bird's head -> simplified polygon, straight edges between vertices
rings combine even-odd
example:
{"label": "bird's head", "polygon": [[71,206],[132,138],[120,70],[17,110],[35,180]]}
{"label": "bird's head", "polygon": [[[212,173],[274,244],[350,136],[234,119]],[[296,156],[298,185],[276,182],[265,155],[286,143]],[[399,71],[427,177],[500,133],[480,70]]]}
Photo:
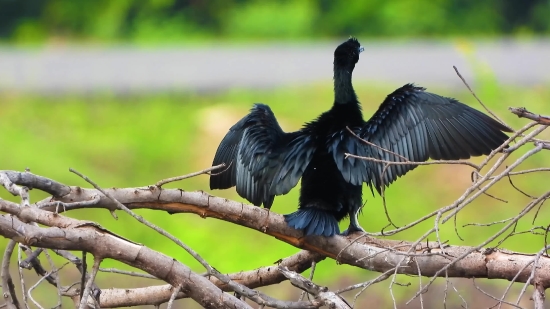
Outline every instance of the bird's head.
{"label": "bird's head", "polygon": [[341,44],[337,47],[334,53],[334,65],[344,67],[353,67],[357,63],[359,59],[359,55],[364,49],[360,44],[356,38],[350,37],[348,40]]}

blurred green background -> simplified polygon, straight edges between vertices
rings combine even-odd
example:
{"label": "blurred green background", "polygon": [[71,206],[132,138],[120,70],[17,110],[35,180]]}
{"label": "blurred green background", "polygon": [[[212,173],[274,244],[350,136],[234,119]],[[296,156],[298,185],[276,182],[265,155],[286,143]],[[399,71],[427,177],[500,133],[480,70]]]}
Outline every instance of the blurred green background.
{"label": "blurred green background", "polygon": [[[534,112],[549,114],[550,89],[543,82],[523,86],[502,84],[491,68],[476,56],[474,39],[543,39],[550,31],[550,1],[454,1],[450,0],[422,1],[186,1],[164,0],[136,1],[72,1],[66,0],[32,1],[0,0],[0,42],[5,47],[19,46],[36,51],[68,45],[83,48],[158,48],[171,44],[183,49],[207,42],[244,45],[289,41],[305,43],[326,40],[341,41],[351,34],[362,40],[374,39],[386,42],[397,40],[415,41],[429,39],[435,44],[459,38],[471,47],[461,50],[474,74],[466,77],[487,105],[516,129],[528,123],[507,113],[508,106],[525,106]],[[109,90],[45,93],[34,91],[0,89],[0,169],[21,171],[28,167],[33,172],[67,184],[88,187],[87,183],[67,171],[70,166],[85,174],[104,187],[131,187],[149,185],[163,178],[190,173],[210,166],[215,150],[229,127],[245,115],[253,102],[270,104],[284,130],[295,130],[332,106],[331,75],[322,82],[295,83],[283,86],[259,88],[242,86],[208,90],[188,88],[164,92],[141,90],[122,93]],[[220,271],[228,273],[269,265],[299,250],[260,233],[219,221],[184,214],[174,215],[140,209],[139,214],[161,226],[193,248]],[[385,195],[389,213],[396,224],[403,225],[455,200],[470,185],[470,168],[456,165],[420,167],[392,185]],[[457,217],[458,230],[464,241],[457,238],[452,222],[442,226],[441,237],[456,245],[477,245],[502,227],[462,227],[465,223],[498,221],[516,214],[530,201],[504,180],[489,192],[509,202],[505,203],[483,195]],[[199,272],[204,270],[177,246],[119,211],[115,221],[106,210],[75,210],[68,214],[77,218],[96,221],[114,232],[174,257]],[[373,278],[378,274],[325,260],[317,266],[315,282],[336,289]],[[355,74],[355,84],[366,118],[370,117],[384,97],[402,84],[368,82]],[[373,233],[387,224],[381,198],[365,190],[366,206],[360,219],[362,226]],[[369,288],[358,299],[357,308],[392,306],[388,281]],[[510,238],[502,246],[508,249],[531,253],[544,247],[544,237],[527,233]],[[98,278],[100,288],[127,288],[163,283],[101,273]],[[548,189],[548,174],[515,176],[514,183],[532,195],[539,195]],[[219,196],[241,200],[233,189],[209,192],[207,176],[200,176],[167,186],[191,190],[203,190]],[[482,108],[464,87],[458,88],[443,84],[423,85],[433,92],[456,98],[476,108]],[[457,289],[469,304],[495,304],[476,290],[470,280],[453,279]],[[400,276],[398,282],[412,284],[408,287],[394,286],[394,293],[400,308],[417,291],[419,278]],[[290,194],[276,198],[272,211],[288,214],[296,208],[298,192],[296,187]],[[294,300],[300,293],[287,283],[263,289],[275,297]],[[546,224],[550,212],[544,206],[533,224],[533,213],[519,223],[518,232]],[[423,296],[427,307],[442,307],[444,285],[437,285]],[[433,225],[431,220],[392,238],[413,241]],[[44,284],[33,295],[45,306],[54,306],[53,288]],[[549,156],[543,151],[521,165],[521,169],[550,166]],[[483,288],[500,296],[508,283],[479,280]],[[78,280],[78,275],[69,266],[62,274],[64,286]],[[457,292],[449,292],[447,308],[461,307],[461,300]],[[128,268],[112,261],[104,261],[103,267]],[[27,288],[38,279],[26,270]],[[47,196],[41,192],[30,191],[34,202]],[[532,146],[526,146],[508,160],[509,164]],[[0,189],[0,198],[18,200]],[[181,308],[192,305],[192,301],[182,300],[177,303]],[[519,285],[512,290],[512,298],[521,289]],[[407,309],[420,306],[417,299]],[[2,252],[7,241],[2,239],[0,245]],[[526,298],[521,305],[530,306]],[[73,306],[65,299],[64,306]]]}
{"label": "blurred green background", "polygon": [[362,1],[358,0],[343,1],[315,0],[294,1],[272,0],[265,1],[255,0],[114,0],[1,0],[0,5],[0,37],[7,42],[26,43],[42,43],[53,40],[101,43],[130,42],[147,44],[191,42],[205,40],[269,40],[274,39],[309,40],[346,36],[351,34],[362,37],[394,38],[399,37],[427,37],[468,36],[529,35],[546,34],[550,33],[550,4],[543,0],[508,1],[504,0],[477,1],[473,0],[398,0],[391,1],[375,0]]}

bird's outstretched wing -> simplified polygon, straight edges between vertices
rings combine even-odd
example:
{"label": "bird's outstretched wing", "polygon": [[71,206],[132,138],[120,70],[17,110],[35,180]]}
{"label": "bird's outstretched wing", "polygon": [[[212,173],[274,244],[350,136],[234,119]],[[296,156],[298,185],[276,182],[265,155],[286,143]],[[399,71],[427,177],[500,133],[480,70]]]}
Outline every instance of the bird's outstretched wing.
{"label": "bird's outstretched wing", "polygon": [[[426,92],[424,88],[408,84],[389,94],[372,118],[361,128],[353,129],[359,136],[364,139],[411,161],[420,162],[426,161],[430,158],[438,160],[450,160],[467,159],[473,156],[486,155],[503,143],[508,137],[503,131],[511,132],[508,128],[483,113],[453,99]],[[343,160],[339,167],[345,178],[356,185],[364,181],[380,193],[382,186],[386,186],[416,167],[416,165],[390,165],[384,170],[385,164],[366,161],[366,170],[360,163]],[[366,144],[352,136],[348,136],[340,147],[351,153],[382,160],[404,162],[402,158],[381,149]]]}
{"label": "bird's outstretched wing", "polygon": [[315,149],[311,138],[300,131],[288,133],[283,132],[270,108],[262,104],[255,104],[248,115],[243,118],[231,128],[220,144],[214,158],[213,165],[224,163],[228,166],[225,172],[210,176],[210,189],[224,189],[235,186],[238,194],[257,206],[263,205],[267,208],[271,207],[275,195],[287,194],[296,185],[310,161]]}

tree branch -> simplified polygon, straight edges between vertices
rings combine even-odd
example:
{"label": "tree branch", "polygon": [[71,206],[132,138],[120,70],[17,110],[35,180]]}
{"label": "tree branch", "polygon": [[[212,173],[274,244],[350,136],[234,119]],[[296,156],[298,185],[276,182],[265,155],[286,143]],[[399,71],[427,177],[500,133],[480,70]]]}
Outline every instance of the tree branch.
{"label": "tree branch", "polygon": [[[133,243],[109,233],[88,222],[73,219],[57,215],[53,213],[30,207],[20,208],[15,203],[0,200],[0,210],[13,214],[18,214],[18,218],[5,216],[0,216],[0,234],[23,244],[39,246],[46,248],[85,251],[92,253],[96,259],[112,258],[134,267],[141,269],[175,286],[182,284],[182,290],[203,307],[213,307],[250,308],[247,304],[230,295],[224,293],[212,283],[205,278],[193,272],[185,265],[167,256],[140,245]],[[37,222],[41,224],[55,226],[50,228],[42,228],[22,222],[19,218],[28,221]]]}
{"label": "tree branch", "polygon": [[27,187],[31,189],[35,188],[48,193],[55,197],[59,197],[63,196],[67,194],[71,191],[71,187],[65,185],[51,179],[41,176],[33,174],[29,172],[7,171],[3,171],[12,183],[19,185]]}
{"label": "tree branch", "polygon": [[10,240],[7,245],[5,249],[2,261],[1,270],[1,277],[2,283],[3,297],[6,303],[8,309],[19,309],[20,306],[15,293],[15,287],[13,281],[9,272],[10,259],[16,244],[15,240]]}
{"label": "tree branch", "polygon": [[[545,289],[550,286],[550,258],[542,254],[531,255],[502,250],[481,248],[514,226],[518,220],[547,198],[548,192],[533,200],[516,216],[507,220],[507,225],[492,237],[475,247],[443,245],[439,237],[439,225],[456,216],[459,211],[501,179],[514,173],[513,169],[535,153],[550,146],[547,141],[533,139],[547,127],[542,125],[525,136],[521,133],[534,126],[535,121],[516,132],[508,140],[521,136],[521,140],[505,151],[483,176],[479,171],[499,150],[495,150],[480,166],[462,161],[452,163],[470,165],[478,170],[471,186],[453,203],[421,218],[416,223],[436,216],[434,226],[415,242],[378,239],[365,235],[336,236],[328,238],[315,236],[303,237],[301,232],[288,227],[283,217],[265,209],[212,196],[202,191],[190,192],[174,189],[163,189],[158,185],[143,187],[102,189],[90,181],[96,189],[86,189],[68,186],[28,172],[0,171],[0,181],[9,192],[22,197],[21,206],[0,199],[0,210],[16,216],[0,216],[0,234],[24,244],[35,244],[39,247],[85,251],[92,253],[96,262],[106,258],[112,258],[141,269],[155,277],[165,281],[170,285],[133,289],[138,294],[149,293],[153,305],[184,297],[191,297],[202,305],[206,303],[215,307],[226,306],[237,308],[250,308],[245,302],[233,297],[215,296],[226,295],[222,291],[233,291],[254,301],[262,307],[266,305],[278,308],[314,308],[323,303],[336,308],[349,308],[346,302],[337,304],[339,297],[327,290],[327,297],[320,297],[319,291],[308,291],[318,296],[316,302],[289,302],[276,300],[251,288],[270,284],[268,278],[274,283],[285,279],[272,273],[275,267],[267,267],[247,273],[245,278],[222,274],[203,261],[209,275],[208,279],[191,271],[184,265],[175,261],[167,264],[167,257],[116,235],[95,223],[68,218],[57,213],[80,208],[104,208],[112,211],[123,209],[144,224],[149,223],[130,210],[141,208],[165,211],[169,213],[195,213],[203,218],[211,217],[241,225],[265,233],[299,248],[309,250],[307,262],[299,265],[305,269],[325,255],[339,262],[383,273],[377,280],[354,286],[363,287],[387,278],[392,274],[403,274],[432,277],[428,285],[422,285],[415,298],[430,285],[436,277],[467,277],[499,279],[525,283],[523,291],[532,283],[539,291],[532,295],[536,304],[543,303]],[[529,141],[535,141],[535,148],[527,152],[497,175],[493,175],[511,153]],[[36,203],[36,207],[29,207],[28,188],[40,188],[55,195]],[[115,288],[101,296],[102,306],[107,307],[103,302],[124,300]],[[447,164],[450,162],[382,162],[390,164]],[[63,288],[63,295],[75,297],[76,288]],[[424,244],[424,240],[434,232],[438,241]],[[213,168],[170,180],[185,178],[202,173],[209,173]],[[171,265],[168,269],[158,269],[159,265]],[[261,277],[260,270],[266,270],[266,277]],[[37,223],[53,228],[40,228]],[[537,121],[545,121],[547,117],[539,117]],[[94,282],[91,275],[87,287]],[[137,262],[138,256],[146,260]],[[69,240],[80,239],[77,243]],[[397,228],[396,232],[407,228]],[[179,240],[170,237],[179,244]]]}
{"label": "tree branch", "polygon": [[511,107],[508,109],[514,114],[521,118],[525,118],[533,120],[542,125],[550,125],[550,117],[546,116],[540,115],[535,114],[527,110],[526,108],[522,107],[517,108]]}
{"label": "tree branch", "polygon": [[[101,307],[106,308],[126,307],[142,305],[158,305],[168,302],[174,288],[168,284],[162,285],[131,289],[103,289],[100,299]],[[246,271],[231,274],[227,275],[234,281],[250,288],[254,288],[276,284],[288,279],[278,270],[276,266],[266,266],[254,270]],[[279,266],[286,267],[290,270],[300,273],[304,271],[310,267],[312,261],[321,262],[325,257],[313,252],[303,250],[295,254],[280,261]],[[230,287],[212,276],[208,279],[225,292],[233,291]],[[77,287],[69,287],[64,290],[63,295],[70,297],[78,296],[79,292]],[[188,298],[187,293],[179,292],[175,299]]]}
{"label": "tree branch", "polygon": [[327,287],[323,287],[315,284],[310,280],[293,271],[289,271],[288,269],[279,266],[278,268],[281,273],[290,280],[291,284],[297,287],[310,294],[314,295],[316,299],[320,300],[322,304],[335,309],[351,309],[350,305],[342,298],[333,292],[329,291]]}
{"label": "tree branch", "polygon": [[[356,241],[352,241],[353,237],[334,236],[329,238],[321,237],[303,237],[301,232],[288,227],[282,216],[268,211],[264,209],[212,196],[204,192],[185,192],[175,189],[162,189],[154,186],[138,188],[106,189],[115,199],[131,209],[146,208],[166,211],[170,213],[195,213],[204,218],[211,217],[234,223],[260,231],[266,221],[268,226],[266,233],[299,248],[309,250],[334,259],[340,262],[375,271],[384,272],[396,266],[402,259],[404,255],[413,254],[404,266],[411,266],[416,261],[422,275],[431,277],[451,262],[449,256],[458,257],[472,250],[464,259],[453,264],[447,271],[448,277],[473,277],[511,280],[524,265],[531,262],[534,256],[506,251],[497,250],[487,254],[466,246],[449,246],[445,248],[445,256],[436,242],[428,244],[432,249],[430,254],[426,254],[424,247],[411,247],[412,242],[376,239],[368,236]],[[64,202],[90,200],[99,194],[95,189],[72,189],[70,193],[59,199]],[[537,271],[542,287],[550,287],[550,259],[543,257],[539,260],[543,267]],[[97,204],[87,207],[112,209],[116,207],[111,199],[101,196]],[[395,272],[418,275],[417,267],[400,267]],[[527,267],[515,280],[525,282],[529,276],[531,268]],[[51,205],[44,209],[53,210]],[[48,220],[38,223],[49,224]]]}

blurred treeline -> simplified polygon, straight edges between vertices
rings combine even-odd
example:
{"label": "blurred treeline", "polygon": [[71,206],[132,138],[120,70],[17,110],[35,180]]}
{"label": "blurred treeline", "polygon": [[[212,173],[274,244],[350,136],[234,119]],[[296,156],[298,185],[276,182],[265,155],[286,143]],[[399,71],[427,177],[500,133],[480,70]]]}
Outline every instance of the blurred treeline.
{"label": "blurred treeline", "polygon": [[487,0],[483,1],[471,0],[350,0],[346,1],[314,0],[289,1],[279,0],[77,0],[0,0],[0,41],[9,42],[39,44],[49,40],[95,42],[125,42],[146,44],[175,43],[213,39],[241,40],[270,39],[314,39],[351,35],[366,37],[436,37],[461,35],[474,36],[499,36],[503,35],[524,36],[550,34],[550,0]]}

